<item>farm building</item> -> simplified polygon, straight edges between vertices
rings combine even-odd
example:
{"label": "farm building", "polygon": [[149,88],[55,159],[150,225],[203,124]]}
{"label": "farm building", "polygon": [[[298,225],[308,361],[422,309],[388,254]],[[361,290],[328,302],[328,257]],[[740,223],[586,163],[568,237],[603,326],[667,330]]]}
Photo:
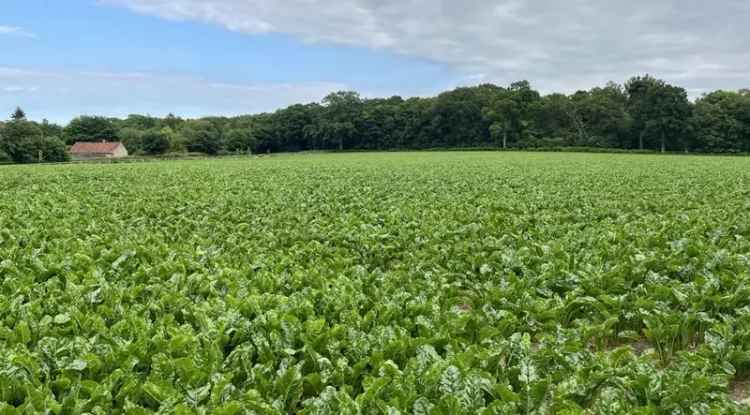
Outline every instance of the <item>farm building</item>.
{"label": "farm building", "polygon": [[120,158],[129,156],[127,150],[121,142],[109,142],[104,141],[100,142],[76,142],[69,150],[72,160],[83,160],[101,158]]}

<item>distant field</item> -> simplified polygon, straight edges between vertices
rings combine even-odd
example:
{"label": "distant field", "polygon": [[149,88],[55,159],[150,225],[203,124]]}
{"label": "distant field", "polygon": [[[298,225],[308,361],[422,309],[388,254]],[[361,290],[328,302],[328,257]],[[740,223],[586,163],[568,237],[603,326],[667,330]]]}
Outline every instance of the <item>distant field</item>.
{"label": "distant field", "polygon": [[179,413],[183,414],[386,413],[446,414],[579,413],[747,413],[750,380],[750,158],[530,153],[372,153],[368,154],[323,154],[220,160],[176,161],[124,164],[0,167],[0,402],[0,413]]}

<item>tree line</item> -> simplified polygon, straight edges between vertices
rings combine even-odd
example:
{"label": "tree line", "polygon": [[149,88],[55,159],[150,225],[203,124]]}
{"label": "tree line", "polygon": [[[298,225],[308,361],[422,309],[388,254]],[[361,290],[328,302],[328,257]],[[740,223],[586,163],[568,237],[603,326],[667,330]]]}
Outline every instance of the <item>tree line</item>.
{"label": "tree line", "polygon": [[559,93],[542,95],[525,80],[504,87],[490,84],[459,88],[428,98],[405,98],[398,97],[367,99],[352,91],[334,92],[318,103],[296,104],[274,112],[233,117],[212,117],[185,119],[171,115],[161,118],[144,115],[131,115],[123,119],[89,116],[76,117],[66,126],[28,121],[20,108],[0,129],[0,158],[17,162],[57,161],[66,159],[65,146],[78,141],[122,141],[131,154],[163,154],[169,152],[196,152],[208,154],[286,152],[313,150],[374,150],[452,148],[553,148],[580,147],[630,150],[729,153],[750,152],[750,90],[710,92],[691,103],[685,89],[647,75],[632,78],[623,85],[613,83],[568,95]]}

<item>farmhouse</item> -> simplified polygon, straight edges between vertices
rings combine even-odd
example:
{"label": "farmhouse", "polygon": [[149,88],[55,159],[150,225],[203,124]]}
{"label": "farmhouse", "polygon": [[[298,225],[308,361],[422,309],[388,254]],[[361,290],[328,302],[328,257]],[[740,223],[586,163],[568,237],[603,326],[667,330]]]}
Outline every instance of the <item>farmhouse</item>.
{"label": "farmhouse", "polygon": [[100,142],[76,142],[70,149],[70,155],[73,160],[83,160],[101,158],[120,158],[129,156],[127,150],[121,142],[111,142],[104,141]]}

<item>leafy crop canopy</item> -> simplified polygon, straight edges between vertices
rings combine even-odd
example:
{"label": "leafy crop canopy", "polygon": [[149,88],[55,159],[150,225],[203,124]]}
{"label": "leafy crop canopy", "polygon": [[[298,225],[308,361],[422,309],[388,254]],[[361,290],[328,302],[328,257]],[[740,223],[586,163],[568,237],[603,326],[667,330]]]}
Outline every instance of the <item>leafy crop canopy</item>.
{"label": "leafy crop canopy", "polygon": [[750,364],[750,161],[743,158],[681,157],[500,153],[405,153],[287,156],[225,160],[106,165],[16,166],[0,170],[0,413],[354,414],[675,413],[744,413]]}

